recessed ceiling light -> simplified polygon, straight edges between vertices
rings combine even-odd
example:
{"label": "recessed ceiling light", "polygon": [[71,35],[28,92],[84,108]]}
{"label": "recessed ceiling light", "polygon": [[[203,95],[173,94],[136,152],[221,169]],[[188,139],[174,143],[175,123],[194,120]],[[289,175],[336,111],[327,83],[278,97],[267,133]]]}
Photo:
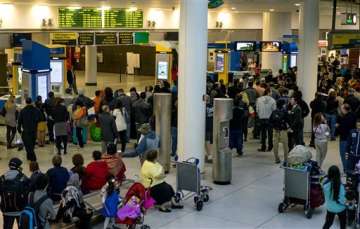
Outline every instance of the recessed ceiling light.
{"label": "recessed ceiling light", "polygon": [[301,6],[301,5],[302,4],[298,3],[293,4],[298,7]]}
{"label": "recessed ceiling light", "polygon": [[235,7],[231,7],[231,10],[236,10],[236,8]]}
{"label": "recessed ceiling light", "polygon": [[276,10],[274,9],[269,9],[270,12],[274,12]]}

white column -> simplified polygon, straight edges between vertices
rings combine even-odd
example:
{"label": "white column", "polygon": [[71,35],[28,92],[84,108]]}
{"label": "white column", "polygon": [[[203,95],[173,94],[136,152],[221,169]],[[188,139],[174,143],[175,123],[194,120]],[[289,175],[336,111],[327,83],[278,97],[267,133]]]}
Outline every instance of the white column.
{"label": "white column", "polygon": [[205,104],[203,100],[203,96],[206,92],[207,39],[208,37],[207,29],[208,9],[208,0],[180,0],[180,21],[179,44],[179,64],[178,119],[178,152],[181,160],[187,159],[193,157],[200,159],[200,168],[202,169],[204,164],[205,138]]}
{"label": "white column", "polygon": [[[283,35],[287,35],[292,33],[291,28],[291,13],[266,12],[263,15],[263,30],[262,41],[281,41],[283,36]],[[274,53],[270,53],[262,52],[262,69],[272,69],[273,73],[276,75],[279,69],[282,69],[282,56],[281,52]]]}
{"label": "white column", "polygon": [[85,85],[88,86],[96,86],[97,84],[97,47],[95,46],[85,46]]}
{"label": "white column", "polygon": [[[319,48],[318,50],[319,30],[319,0],[305,0],[300,8],[299,21],[300,19],[299,36],[299,59],[298,66],[297,83],[303,95],[303,100],[309,104],[314,97],[317,89],[318,56]],[[305,122],[304,132],[311,132],[311,122],[309,117]]]}

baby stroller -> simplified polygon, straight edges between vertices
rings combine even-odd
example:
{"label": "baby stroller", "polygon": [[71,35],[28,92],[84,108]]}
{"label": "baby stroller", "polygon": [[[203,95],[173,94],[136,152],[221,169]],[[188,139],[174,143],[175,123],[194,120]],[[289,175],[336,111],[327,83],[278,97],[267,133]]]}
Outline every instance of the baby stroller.
{"label": "baby stroller", "polygon": [[358,162],[355,167],[353,171],[348,171],[346,175],[346,183],[345,187],[346,191],[347,207],[347,218],[348,226],[352,226],[355,228],[360,228],[360,204],[359,206],[360,198],[359,194],[360,188],[360,163]]}
{"label": "baby stroller", "polygon": [[134,183],[129,189],[124,198],[121,206],[117,213],[117,217],[116,222],[117,225],[126,225],[130,229],[135,229],[139,224],[141,229],[150,229],[150,226],[144,224],[144,217],[146,210],[154,206],[155,202],[150,196],[150,192],[140,183]]}

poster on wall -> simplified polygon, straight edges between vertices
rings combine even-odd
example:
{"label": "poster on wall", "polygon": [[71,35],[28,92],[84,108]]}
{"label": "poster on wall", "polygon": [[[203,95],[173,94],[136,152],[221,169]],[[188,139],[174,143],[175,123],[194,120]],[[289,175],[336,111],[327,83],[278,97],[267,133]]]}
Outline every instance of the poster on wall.
{"label": "poster on wall", "polygon": [[281,42],[277,41],[264,41],[262,42],[261,43],[261,52],[280,52],[281,50]]}
{"label": "poster on wall", "polygon": [[225,54],[223,53],[216,53],[215,64],[215,71],[218,72],[224,72],[224,64]]}
{"label": "poster on wall", "polygon": [[169,63],[166,61],[160,61],[158,62],[157,75],[157,79],[160,80],[168,80],[168,69]]}

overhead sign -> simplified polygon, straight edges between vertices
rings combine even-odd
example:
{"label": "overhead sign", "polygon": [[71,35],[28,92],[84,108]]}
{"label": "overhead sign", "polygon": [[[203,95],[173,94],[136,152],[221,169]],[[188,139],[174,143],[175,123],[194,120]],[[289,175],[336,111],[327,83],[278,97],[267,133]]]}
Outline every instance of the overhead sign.
{"label": "overhead sign", "polygon": [[50,33],[50,37],[51,43],[52,44],[64,45],[75,46],[77,42],[78,34],[73,32],[66,32],[62,33]]}
{"label": "overhead sign", "polygon": [[94,37],[94,33],[89,33],[91,32],[85,33],[85,32],[83,33],[79,33],[78,40],[78,45],[94,45],[95,40]]}
{"label": "overhead sign", "polygon": [[134,35],[134,43],[137,44],[148,44],[149,42],[149,32],[135,32]]}
{"label": "overhead sign", "polygon": [[103,33],[95,33],[95,41],[96,45],[116,45],[118,43],[117,40],[117,34],[114,32],[105,32]]}
{"label": "overhead sign", "polygon": [[119,44],[133,44],[133,32],[119,32],[118,35]]}
{"label": "overhead sign", "polygon": [[101,28],[102,26],[102,14],[101,16],[102,11],[100,9],[92,8],[68,9],[70,8],[59,8],[59,12],[58,16],[59,26],[61,28]]}
{"label": "overhead sign", "polygon": [[360,47],[360,33],[357,31],[349,31],[345,32],[333,32],[329,33],[329,43],[330,49],[336,49],[353,48]]}
{"label": "overhead sign", "polygon": [[222,0],[209,0],[208,4],[208,8],[211,9],[217,8],[218,7],[224,4],[224,1]]}
{"label": "overhead sign", "polygon": [[104,16],[104,28],[143,28],[143,14],[142,10],[130,11],[127,9],[109,9],[111,10],[106,10]]}

